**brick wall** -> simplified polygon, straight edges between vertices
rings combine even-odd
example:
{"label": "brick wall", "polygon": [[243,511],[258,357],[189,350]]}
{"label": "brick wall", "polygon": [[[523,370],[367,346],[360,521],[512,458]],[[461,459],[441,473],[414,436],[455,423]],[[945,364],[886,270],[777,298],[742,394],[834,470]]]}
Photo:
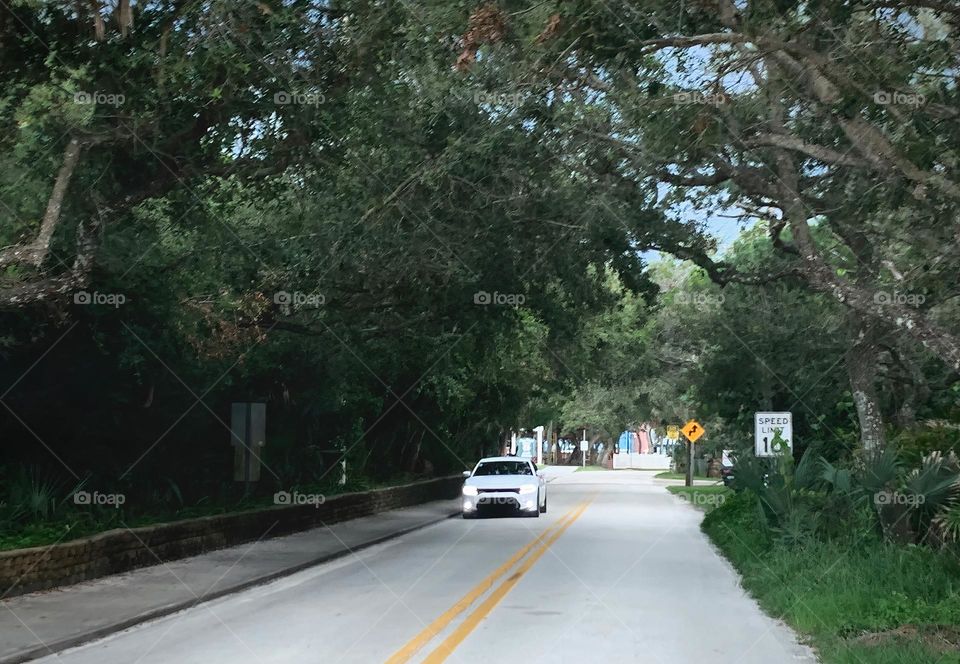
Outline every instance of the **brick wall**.
{"label": "brick wall", "polygon": [[0,589],[7,590],[6,597],[95,578],[157,563],[184,557],[257,539],[269,530],[271,537],[278,536],[393,509],[457,496],[464,478],[458,475],[372,491],[337,495],[318,505],[277,506],[244,512],[206,517],[130,529],[116,529],[90,537],[47,546],[0,552]]}

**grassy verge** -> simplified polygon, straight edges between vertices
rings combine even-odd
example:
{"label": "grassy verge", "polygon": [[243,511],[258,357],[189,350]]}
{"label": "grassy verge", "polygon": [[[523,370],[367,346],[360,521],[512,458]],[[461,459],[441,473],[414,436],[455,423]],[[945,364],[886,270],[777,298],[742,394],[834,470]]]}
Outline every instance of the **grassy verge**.
{"label": "grassy verge", "polygon": [[[658,479],[684,480],[686,477],[685,473],[677,473],[670,471],[659,472],[654,478]],[[694,479],[717,479],[715,478],[711,478],[701,475],[694,475]]]}
{"label": "grassy verge", "polygon": [[823,664],[960,664],[960,562],[953,556],[922,547],[892,545],[872,536],[849,537],[849,541],[810,540],[785,543],[762,522],[754,496],[744,493],[727,497],[721,509],[714,510],[704,518],[703,529],[740,572],[744,588],[753,595],[768,614],[785,620],[817,649]]}
{"label": "grassy verge", "polygon": [[722,485],[716,486],[670,486],[666,487],[670,493],[678,496],[692,505],[707,512],[710,512],[724,504],[730,494],[732,494],[732,490]]}

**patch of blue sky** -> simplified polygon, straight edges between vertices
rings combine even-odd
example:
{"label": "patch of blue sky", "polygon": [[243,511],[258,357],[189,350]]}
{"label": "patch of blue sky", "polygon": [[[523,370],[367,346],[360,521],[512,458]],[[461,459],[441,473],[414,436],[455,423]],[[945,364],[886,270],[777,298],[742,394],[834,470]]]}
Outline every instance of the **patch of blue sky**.
{"label": "patch of blue sky", "polygon": [[[713,63],[716,58],[733,52],[729,46],[695,46],[688,48],[667,48],[658,52],[657,58],[667,74],[667,83],[672,87],[686,91],[694,91],[706,94],[714,91],[718,83],[720,89],[729,94],[747,94],[757,89],[751,74],[743,71],[732,71],[720,76]],[[716,244],[716,255],[720,256],[731,247],[744,230],[752,227],[759,221],[735,205],[722,205],[720,197],[706,197],[706,190],[694,188],[686,190],[695,194],[702,190],[704,197],[695,203],[691,196],[685,196],[668,207],[668,214],[677,221],[691,226],[713,238]],[[674,186],[660,182],[657,187],[659,198],[663,200],[673,194]],[[646,262],[652,262],[665,258],[663,252],[652,250],[640,253]],[[635,137],[618,137],[622,140],[641,146]]]}

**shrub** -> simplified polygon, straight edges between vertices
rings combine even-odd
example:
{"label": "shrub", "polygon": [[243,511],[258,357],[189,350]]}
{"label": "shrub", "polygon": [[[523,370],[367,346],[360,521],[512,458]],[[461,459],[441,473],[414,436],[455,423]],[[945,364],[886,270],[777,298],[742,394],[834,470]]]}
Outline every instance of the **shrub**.
{"label": "shrub", "polygon": [[960,429],[944,427],[918,427],[902,430],[891,437],[891,443],[897,447],[901,459],[910,466],[918,465],[924,457],[934,451],[948,452],[953,451],[960,454]]}

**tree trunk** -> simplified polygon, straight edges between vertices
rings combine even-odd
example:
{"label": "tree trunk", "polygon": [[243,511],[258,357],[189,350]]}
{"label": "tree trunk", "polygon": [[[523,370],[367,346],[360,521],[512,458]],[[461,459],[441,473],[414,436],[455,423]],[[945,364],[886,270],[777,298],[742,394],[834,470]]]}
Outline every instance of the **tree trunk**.
{"label": "tree trunk", "polygon": [[80,141],[71,137],[66,146],[61,166],[56,177],[43,219],[36,238],[27,244],[4,248],[0,253],[0,268],[16,264],[28,264],[36,268],[41,268],[48,254],[54,233],[59,223],[65,196],[80,157],[82,147]]}
{"label": "tree trunk", "polygon": [[105,40],[105,27],[103,19],[100,13],[101,9],[99,0],[90,0],[90,6],[94,27],[95,40],[101,42]]}
{"label": "tree trunk", "polygon": [[878,343],[878,327],[875,321],[854,311],[850,311],[848,318],[850,323],[852,342],[846,353],[846,365],[854,403],[859,421],[861,446],[867,451],[876,451],[882,449],[886,443],[883,419],[881,414],[876,386],[877,366],[880,350]]}
{"label": "tree trunk", "polygon": [[133,18],[130,4],[130,0],[119,0],[117,11],[117,18],[122,37],[126,38],[133,25]]}
{"label": "tree trunk", "polygon": [[898,398],[898,403],[895,415],[895,421],[898,427],[909,428],[916,425],[917,404],[925,402],[930,393],[925,377],[921,369],[911,356],[909,349],[902,349],[898,347],[892,347],[891,352],[893,359],[906,375],[895,381],[894,391]]}

